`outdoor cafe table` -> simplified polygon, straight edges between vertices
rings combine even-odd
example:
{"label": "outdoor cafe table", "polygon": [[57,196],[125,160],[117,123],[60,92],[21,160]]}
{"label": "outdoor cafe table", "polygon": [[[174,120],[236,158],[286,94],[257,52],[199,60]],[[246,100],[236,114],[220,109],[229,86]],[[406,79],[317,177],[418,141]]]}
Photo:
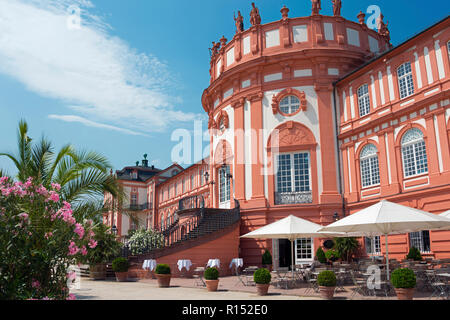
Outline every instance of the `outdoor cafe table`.
{"label": "outdoor cafe table", "polygon": [[229,266],[230,270],[234,264],[236,268],[238,268],[243,266],[243,259],[241,258],[233,258]]}
{"label": "outdoor cafe table", "polygon": [[148,259],[150,260],[144,260],[142,267],[142,269],[147,270],[153,271],[155,269],[156,265],[156,260],[152,259]]}
{"label": "outdoor cafe table", "polygon": [[209,259],[207,265],[207,267],[215,267],[220,268],[220,259]]}
{"label": "outdoor cafe table", "polygon": [[186,268],[187,271],[189,271],[189,270],[192,265],[192,264],[191,260],[187,259],[180,259],[179,261],[178,259],[177,266],[178,264],[178,269],[181,271],[183,267]]}

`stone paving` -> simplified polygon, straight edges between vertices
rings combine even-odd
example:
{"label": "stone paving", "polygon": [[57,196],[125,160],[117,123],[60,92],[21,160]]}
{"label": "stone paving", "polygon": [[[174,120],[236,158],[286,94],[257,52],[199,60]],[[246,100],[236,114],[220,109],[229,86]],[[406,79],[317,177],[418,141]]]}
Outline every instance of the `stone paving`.
{"label": "stone paving", "polygon": [[[170,288],[159,288],[156,279],[131,279],[127,282],[117,282],[113,279],[101,281],[95,281],[88,278],[82,278],[80,288],[71,290],[77,297],[80,300],[86,299],[91,300],[314,300],[321,299],[320,294],[308,289],[305,284],[301,284],[301,288],[289,289],[283,289],[270,286],[268,296],[257,296],[255,286],[244,286],[236,276],[220,277],[219,287],[217,292],[208,292],[205,287],[197,285],[198,280],[191,278],[172,278]],[[376,297],[370,296],[353,295],[353,286],[344,286],[344,291],[340,290],[335,293],[334,299],[339,300],[366,300],[380,299],[397,300],[395,295],[387,297],[380,295]],[[428,300],[432,292],[418,292],[416,289],[414,300]]]}

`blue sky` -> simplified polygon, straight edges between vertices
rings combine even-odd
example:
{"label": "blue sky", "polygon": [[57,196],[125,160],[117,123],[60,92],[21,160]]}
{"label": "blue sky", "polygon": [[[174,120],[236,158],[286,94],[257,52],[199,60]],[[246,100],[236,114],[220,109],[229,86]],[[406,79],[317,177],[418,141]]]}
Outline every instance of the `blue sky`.
{"label": "blue sky", "polygon": [[[98,151],[109,158],[116,170],[133,164],[148,152],[150,161],[161,169],[171,164],[171,151],[178,141],[171,141],[171,134],[175,129],[182,128],[193,131],[195,120],[203,120],[204,130],[207,123],[201,104],[201,94],[209,83],[209,48],[212,41],[218,41],[223,35],[230,40],[234,34],[233,12],[242,11],[246,30],[249,26],[249,14],[252,1],[236,0],[218,1],[148,0],[0,0],[0,152],[15,152],[17,123],[22,117],[29,123],[31,137],[36,140],[43,134],[55,143],[56,149],[69,142],[78,148]],[[393,45],[398,44],[443,18],[450,12],[450,1],[433,1],[431,6],[420,0],[377,1],[373,0],[343,0],[342,16],[354,22],[360,10],[365,12],[370,5],[378,5],[389,24]],[[310,0],[262,0],[256,2],[262,17],[262,24],[281,19],[280,9],[285,4],[290,10],[289,17],[308,16],[311,8]],[[81,8],[81,30],[69,30],[66,23],[70,4]],[[331,0],[322,1],[322,15],[332,15]],[[8,160],[0,158],[0,167],[13,174],[14,168]]]}

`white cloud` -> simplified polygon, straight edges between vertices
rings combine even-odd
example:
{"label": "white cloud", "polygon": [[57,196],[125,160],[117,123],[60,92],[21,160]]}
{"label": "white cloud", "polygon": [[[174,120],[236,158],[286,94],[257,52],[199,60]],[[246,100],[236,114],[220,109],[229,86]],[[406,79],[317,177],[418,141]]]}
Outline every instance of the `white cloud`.
{"label": "white cloud", "polygon": [[126,134],[135,135],[142,135],[147,136],[145,134],[127,129],[122,128],[106,124],[104,124],[92,121],[79,116],[73,115],[57,115],[51,114],[47,117],[51,119],[61,120],[67,122],[75,122],[80,123],[86,126],[105,129],[121,132]]}
{"label": "white cloud", "polygon": [[[124,127],[133,132],[149,132],[162,131],[177,122],[189,122],[200,116],[175,109],[182,99],[168,92],[173,84],[168,66],[152,55],[137,52],[119,38],[110,35],[110,27],[99,17],[89,12],[93,5],[89,0],[0,0],[0,72],[9,75],[22,83],[30,90],[43,96],[61,100],[74,112],[78,114],[78,122],[88,125],[99,122],[111,124],[111,127]],[[81,29],[68,28],[67,24],[70,14],[67,8],[71,5],[81,6]],[[103,128],[107,126],[100,124]]]}

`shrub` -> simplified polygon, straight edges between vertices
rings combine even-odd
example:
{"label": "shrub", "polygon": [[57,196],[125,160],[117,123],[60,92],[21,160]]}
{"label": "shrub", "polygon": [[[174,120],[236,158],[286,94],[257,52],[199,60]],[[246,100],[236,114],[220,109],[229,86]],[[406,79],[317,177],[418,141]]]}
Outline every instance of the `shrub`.
{"label": "shrub", "polygon": [[266,249],[263,255],[262,256],[262,265],[272,265],[272,257],[270,251]]}
{"label": "shrub", "polygon": [[155,273],[158,274],[171,274],[171,270],[169,265],[167,264],[158,264],[155,269]]}
{"label": "shrub", "polygon": [[416,285],[416,277],[413,270],[412,270],[408,268],[399,268],[392,272],[391,277],[391,281],[392,285],[396,288],[414,288]]}
{"label": "shrub", "polygon": [[335,287],[336,285],[336,277],[333,271],[327,270],[320,272],[317,278],[317,282],[319,286],[331,287]]}
{"label": "shrub", "polygon": [[406,259],[411,259],[415,261],[421,261],[423,259],[420,252],[417,248],[413,247],[411,247],[408,254],[407,253]]}
{"label": "shrub", "polygon": [[134,231],[132,235],[127,243],[132,255],[137,255],[146,253],[152,249],[161,248],[163,245],[163,238],[162,234],[151,230],[139,229],[141,230]]}
{"label": "shrub", "polygon": [[127,272],[129,268],[129,263],[127,259],[122,257],[118,257],[120,258],[116,258],[112,263],[112,268],[114,272]]}
{"label": "shrub", "polygon": [[358,238],[352,237],[342,237],[340,238],[335,238],[335,245],[334,249],[339,253],[339,256],[349,262],[353,254],[355,254],[358,250],[360,246],[360,244],[357,239]]}
{"label": "shrub", "polygon": [[0,177],[0,299],[11,300],[40,299],[55,299],[60,300],[74,297],[69,294],[68,281],[77,275],[69,267],[76,264],[86,257],[97,244],[94,238],[93,220],[83,220],[74,214],[70,203],[63,201],[60,195],[60,185],[54,184],[50,187],[46,187],[32,178],[28,178],[26,182],[14,181],[7,177]]}
{"label": "shrub", "polygon": [[260,268],[254,272],[254,282],[258,284],[269,284],[271,280],[271,276],[270,271],[264,268]]}
{"label": "shrub", "polygon": [[214,267],[210,268],[212,267],[208,268],[204,271],[204,278],[207,280],[217,280],[219,276],[219,271]]}
{"label": "shrub", "polygon": [[102,223],[100,223],[93,228],[95,235],[93,239],[97,242],[97,246],[89,251],[85,258],[80,262],[85,263],[90,265],[94,265],[108,262],[119,256],[122,245],[122,243],[117,240],[115,235],[111,232],[111,228]]}
{"label": "shrub", "polygon": [[316,256],[317,258],[320,263],[326,263],[327,261],[327,259],[325,253],[321,247],[319,247],[316,252]]}
{"label": "shrub", "polygon": [[338,251],[333,249],[326,251],[325,254],[326,258],[331,261],[335,261],[339,259],[340,257],[340,255]]}

